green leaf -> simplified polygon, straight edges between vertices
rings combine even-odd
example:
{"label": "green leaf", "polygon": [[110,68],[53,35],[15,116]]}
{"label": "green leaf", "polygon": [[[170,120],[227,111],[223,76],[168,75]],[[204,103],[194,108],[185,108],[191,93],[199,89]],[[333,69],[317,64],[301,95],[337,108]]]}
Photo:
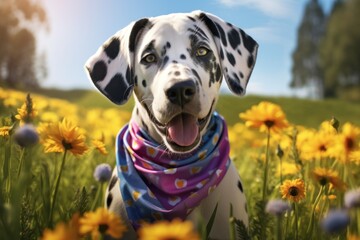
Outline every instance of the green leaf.
{"label": "green leaf", "polygon": [[206,230],[205,239],[209,239],[208,238],[210,234],[211,230],[212,229],[216,214],[217,213],[218,203],[217,203],[208,222],[206,226]]}

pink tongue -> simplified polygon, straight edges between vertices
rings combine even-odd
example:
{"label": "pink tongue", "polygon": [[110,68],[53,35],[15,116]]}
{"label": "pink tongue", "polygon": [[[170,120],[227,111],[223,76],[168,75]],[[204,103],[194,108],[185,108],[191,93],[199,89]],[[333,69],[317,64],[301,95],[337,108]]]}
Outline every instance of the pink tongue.
{"label": "pink tongue", "polygon": [[194,143],[197,137],[198,133],[198,129],[197,120],[195,117],[188,114],[180,114],[172,119],[168,124],[168,132],[169,136],[173,142],[180,146],[189,146]]}

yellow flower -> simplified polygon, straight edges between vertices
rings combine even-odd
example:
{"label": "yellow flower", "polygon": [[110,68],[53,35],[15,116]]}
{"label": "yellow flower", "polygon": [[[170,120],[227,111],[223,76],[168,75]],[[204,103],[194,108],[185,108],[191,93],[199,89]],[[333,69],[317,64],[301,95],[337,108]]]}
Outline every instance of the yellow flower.
{"label": "yellow flower", "polygon": [[123,234],[127,229],[120,217],[110,212],[104,208],[99,208],[94,212],[89,212],[85,213],[83,217],[80,220],[80,234],[84,235],[91,234],[92,239],[100,239],[100,236],[108,235],[114,238],[122,238]]}
{"label": "yellow flower", "polygon": [[354,162],[356,164],[360,164],[360,150],[355,151],[351,152],[349,157],[350,161]]}
{"label": "yellow flower", "polygon": [[16,119],[20,120],[20,125],[22,125],[25,123],[30,123],[38,114],[38,113],[34,104],[33,103],[32,99],[28,93],[25,103],[21,106],[22,107],[17,109],[18,113],[15,117]]}
{"label": "yellow flower", "polygon": [[189,221],[184,221],[184,222],[179,219],[175,219],[170,222],[164,221],[160,221],[153,224],[144,224],[142,228],[140,228],[138,232],[140,240],[165,240],[169,239],[176,240],[199,240],[200,238],[198,234],[193,230],[193,224]]}
{"label": "yellow flower", "polygon": [[336,140],[336,135],[335,135],[331,133],[321,131],[314,134],[313,133],[311,138],[311,134],[310,132],[306,133],[310,135],[306,142],[305,140],[300,147],[301,156],[306,160],[320,159],[324,159],[330,157],[334,157],[338,155]]}
{"label": "yellow flower", "polygon": [[359,142],[360,134],[360,128],[357,127],[349,123],[345,123],[342,128],[342,132],[341,130],[339,141],[340,139],[340,148],[341,148],[339,152],[341,152],[340,160],[344,162],[348,161],[349,156],[352,152],[356,150],[357,144]]}
{"label": "yellow flower", "polygon": [[92,141],[92,142],[95,147],[95,149],[97,149],[101,154],[106,155],[109,153],[107,151],[104,143],[103,140],[95,139],[93,140]]}
{"label": "yellow flower", "polygon": [[10,126],[2,126],[4,127],[0,127],[0,136],[7,137],[5,136],[9,136],[10,130],[13,128]]}
{"label": "yellow flower", "polygon": [[320,168],[315,168],[313,171],[313,175],[316,181],[318,181],[320,185],[324,186],[330,183],[335,189],[341,190],[345,190],[346,187],[344,182],[341,180],[336,172],[330,169]]}
{"label": "yellow flower", "polygon": [[303,180],[299,179],[294,179],[296,180],[285,180],[283,183],[280,187],[280,191],[282,195],[282,197],[295,202],[299,202],[301,200],[305,198],[305,185]]}
{"label": "yellow flower", "polygon": [[280,164],[279,163],[277,170],[276,175],[279,176],[282,174],[283,176],[290,175],[294,175],[298,173],[300,169],[297,165],[293,163],[283,162],[280,168]]}
{"label": "yellow flower", "polygon": [[245,120],[245,126],[250,127],[259,128],[263,133],[269,129],[276,132],[289,126],[287,119],[281,108],[277,105],[269,102],[264,101],[257,104],[259,105],[252,106],[252,108],[244,113],[240,113],[240,118]]}
{"label": "yellow flower", "polygon": [[76,126],[71,123],[71,122],[64,118],[62,122],[55,124],[50,124],[46,127],[42,127],[40,130],[40,134],[42,138],[42,142],[44,146],[46,152],[63,152],[68,149],[72,154],[77,155],[83,155],[88,148],[85,144],[85,137],[82,130]]}
{"label": "yellow flower", "polygon": [[78,218],[78,214],[75,214],[69,224],[61,223],[57,224],[54,230],[46,229],[44,230],[43,235],[41,239],[44,240],[76,240],[80,239],[80,237],[78,231],[78,223],[77,225]]}

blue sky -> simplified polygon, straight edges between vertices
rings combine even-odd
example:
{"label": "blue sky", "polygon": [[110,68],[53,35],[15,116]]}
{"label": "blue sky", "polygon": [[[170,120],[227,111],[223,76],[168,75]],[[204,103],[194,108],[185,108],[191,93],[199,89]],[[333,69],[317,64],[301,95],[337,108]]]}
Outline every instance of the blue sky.
{"label": "blue sky", "polygon": [[[86,75],[83,66],[85,62],[107,38],[131,22],[140,18],[161,15],[176,12],[190,12],[194,10],[201,10],[212,13],[241,28],[254,38],[260,45],[256,64],[247,90],[247,94],[280,95],[302,95],[301,91],[294,91],[288,87],[291,77],[291,54],[295,47],[297,34],[297,28],[300,22],[305,5],[308,0],[183,0],[179,1],[171,0],[75,0],[47,0],[42,2],[48,14],[50,29],[50,33],[39,32],[39,51],[44,51],[47,57],[48,75],[42,86],[60,88],[64,89],[79,88],[93,89],[93,87]],[[319,0],[325,11],[328,12],[334,0]]]}

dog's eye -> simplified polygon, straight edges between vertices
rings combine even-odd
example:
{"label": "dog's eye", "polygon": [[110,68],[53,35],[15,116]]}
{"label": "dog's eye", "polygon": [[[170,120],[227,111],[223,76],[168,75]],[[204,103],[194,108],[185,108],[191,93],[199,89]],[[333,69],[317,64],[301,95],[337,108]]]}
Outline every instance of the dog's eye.
{"label": "dog's eye", "polygon": [[206,56],[209,52],[209,50],[207,48],[203,47],[199,47],[196,51],[196,56],[201,57]]}
{"label": "dog's eye", "polygon": [[146,63],[152,63],[156,62],[156,56],[153,54],[149,54],[147,55],[144,57],[143,57],[142,61]]}

